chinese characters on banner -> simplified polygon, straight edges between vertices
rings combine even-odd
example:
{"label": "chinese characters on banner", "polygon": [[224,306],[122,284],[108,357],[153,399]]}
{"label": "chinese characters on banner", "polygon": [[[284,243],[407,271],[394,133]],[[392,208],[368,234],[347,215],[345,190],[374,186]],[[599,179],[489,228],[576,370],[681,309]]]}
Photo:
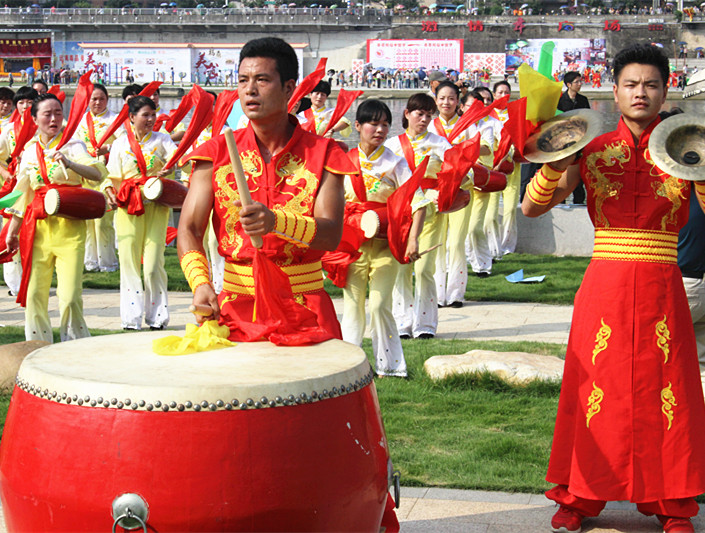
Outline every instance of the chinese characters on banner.
{"label": "chinese characters on banner", "polygon": [[374,67],[393,68],[391,69],[404,68],[412,69],[423,67],[433,67],[461,69],[463,60],[463,39],[436,40],[416,39],[400,39],[388,40],[368,39],[367,44],[367,63],[371,63]]}

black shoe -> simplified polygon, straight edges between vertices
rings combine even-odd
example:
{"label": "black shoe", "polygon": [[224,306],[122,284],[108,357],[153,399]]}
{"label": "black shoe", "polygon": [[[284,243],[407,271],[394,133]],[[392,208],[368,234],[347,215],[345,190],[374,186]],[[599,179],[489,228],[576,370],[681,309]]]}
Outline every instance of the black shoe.
{"label": "black shoe", "polygon": [[456,308],[462,308],[464,304],[463,303],[462,301],[455,301],[448,305],[450,306],[447,307]]}
{"label": "black shoe", "polygon": [[428,333],[423,333],[418,335],[417,339],[427,340],[428,339],[432,339],[436,336],[434,334]]}
{"label": "black shoe", "polygon": [[400,334],[399,337],[402,340],[408,340],[412,338],[411,335],[405,334]]}
{"label": "black shoe", "polygon": [[490,276],[490,273],[488,272],[476,272],[475,275],[480,278],[485,278]]}
{"label": "black shoe", "polygon": [[159,325],[161,326],[150,326],[150,330],[155,331],[160,331],[165,329],[165,326],[163,325]]}

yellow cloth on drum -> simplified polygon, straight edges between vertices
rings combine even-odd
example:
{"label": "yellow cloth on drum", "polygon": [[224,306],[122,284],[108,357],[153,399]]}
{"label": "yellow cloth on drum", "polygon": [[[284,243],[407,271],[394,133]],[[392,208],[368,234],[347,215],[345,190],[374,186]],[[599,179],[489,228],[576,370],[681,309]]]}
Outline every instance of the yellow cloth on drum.
{"label": "yellow cloth on drum", "polygon": [[187,324],[185,337],[173,336],[169,336],[153,340],[153,352],[159,355],[182,355],[234,346],[238,344],[227,339],[230,334],[229,328],[224,325],[220,326],[216,320],[212,320],[204,322],[200,327],[194,324]]}

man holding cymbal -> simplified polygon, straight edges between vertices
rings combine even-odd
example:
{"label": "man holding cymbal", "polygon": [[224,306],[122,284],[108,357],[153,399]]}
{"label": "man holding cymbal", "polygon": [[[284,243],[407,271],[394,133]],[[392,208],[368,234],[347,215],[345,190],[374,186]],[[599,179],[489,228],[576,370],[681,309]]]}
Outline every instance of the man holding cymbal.
{"label": "man holding cymbal", "polygon": [[[526,216],[538,216],[566,198],[582,180],[586,187],[588,211],[595,228],[595,245],[592,259],[576,297],[547,481],[557,484],[546,495],[561,506],[551,521],[554,532],[575,533],[580,531],[583,518],[598,516],[608,499],[633,501],[641,513],[657,516],[666,533],[694,532],[690,518],[699,512],[695,497],[705,491],[705,411],[692,322],[676,258],[677,233],[687,220],[691,183],[663,172],[656,165],[648,148],[649,137],[660,120],[658,113],[666,99],[669,61],[659,48],[646,44],[623,49],[614,59],[614,97],[622,115],[616,130],[591,140],[577,160],[574,155],[543,166],[530,183],[521,208]],[[693,191],[704,205],[705,182],[696,182]]]}

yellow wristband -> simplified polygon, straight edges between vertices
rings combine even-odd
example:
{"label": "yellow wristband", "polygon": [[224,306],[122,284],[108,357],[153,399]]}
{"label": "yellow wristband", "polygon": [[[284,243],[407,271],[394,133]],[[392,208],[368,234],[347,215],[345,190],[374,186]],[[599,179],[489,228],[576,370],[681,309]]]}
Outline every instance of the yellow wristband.
{"label": "yellow wristband", "polygon": [[275,226],[274,231],[279,237],[300,247],[308,247],[315,237],[317,230],[317,225],[314,218],[282,210],[273,210],[275,217]]}
{"label": "yellow wristband", "polygon": [[198,286],[211,282],[210,281],[209,268],[207,258],[203,252],[193,250],[186,252],[181,258],[180,263],[182,270],[193,293]]}
{"label": "yellow wristband", "polygon": [[526,193],[532,202],[538,205],[545,205],[549,204],[558,185],[562,172],[554,169],[548,164],[544,164],[532,179],[527,187]]}

